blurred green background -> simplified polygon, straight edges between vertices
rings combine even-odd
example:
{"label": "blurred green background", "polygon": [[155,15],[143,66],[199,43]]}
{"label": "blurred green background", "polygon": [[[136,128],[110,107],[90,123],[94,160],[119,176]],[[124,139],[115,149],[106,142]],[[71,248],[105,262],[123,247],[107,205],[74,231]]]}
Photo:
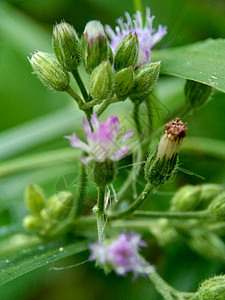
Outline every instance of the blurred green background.
{"label": "blurred green background", "polygon": [[[0,7],[0,160],[20,159],[32,154],[44,155],[48,150],[68,147],[68,142],[61,137],[79,128],[83,116],[69,97],[63,93],[50,91],[33,75],[27,58],[33,50],[51,51],[51,35],[53,24],[64,20],[74,25],[80,37],[87,21],[98,18],[103,24],[109,24],[114,28],[116,19],[124,15],[124,11],[134,14],[133,1],[129,0],[24,0],[1,0]],[[68,270],[58,271],[51,271],[47,268],[35,271],[11,282],[0,288],[0,300],[32,299],[37,300],[104,299],[161,299],[154,291],[150,281],[140,278],[134,284],[131,277],[119,278],[112,274],[106,277],[101,270],[94,269],[93,264],[87,263]],[[225,30],[224,18],[225,4],[223,0],[152,0],[142,2],[143,8],[150,5],[152,14],[156,16],[154,24],[168,25],[168,34],[157,47],[161,49],[191,43],[209,38],[224,38]],[[0,178],[0,224],[20,223],[25,213],[23,202],[23,191],[27,184],[34,182],[41,184],[49,195],[55,192],[62,176],[66,174],[73,174],[74,178],[79,175],[76,161],[72,164],[62,157],[57,164],[51,166],[35,167],[25,171],[14,172]],[[171,284],[179,289],[194,291],[201,280],[224,270],[224,263],[216,260],[209,261],[192,252],[183,242],[164,249],[160,248],[153,240],[143,254],[158,268],[160,274]],[[225,94],[215,91],[209,104],[186,119],[188,123],[188,136],[200,136],[223,140],[225,129],[224,119],[225,103]],[[181,152],[182,167],[203,176],[206,182],[212,182],[224,184],[225,176],[224,160],[204,154]],[[180,107],[184,100],[183,89],[185,81],[181,79],[162,77],[157,87],[157,98],[164,104],[160,107],[164,113]],[[179,172],[175,181],[164,186],[154,196],[155,202],[145,206],[151,209],[163,209],[167,207],[170,197],[178,187],[186,183],[203,183],[202,179]],[[61,266],[80,263],[88,258],[88,252],[55,264]],[[119,108],[121,118],[131,109],[128,102]],[[90,184],[89,198],[94,198],[95,189]],[[118,107],[113,104],[112,113],[118,113]],[[125,170],[120,177],[126,176]],[[87,203],[90,209],[93,203]]]}

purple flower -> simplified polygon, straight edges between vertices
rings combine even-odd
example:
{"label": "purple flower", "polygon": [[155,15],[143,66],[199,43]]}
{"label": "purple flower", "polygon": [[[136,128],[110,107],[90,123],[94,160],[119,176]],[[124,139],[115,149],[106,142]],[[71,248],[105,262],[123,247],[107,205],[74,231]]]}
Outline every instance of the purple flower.
{"label": "purple flower", "polygon": [[139,54],[137,63],[136,68],[146,64],[150,62],[150,54],[151,48],[161,40],[167,33],[167,26],[158,25],[158,30],[152,27],[155,16],[150,16],[150,8],[146,8],[146,20],[144,26],[142,16],[139,10],[134,16],[133,21],[130,14],[126,12],[125,15],[128,23],[123,22],[123,18],[122,17],[117,20],[118,25],[115,29],[115,33],[109,25],[105,25],[105,30],[111,40],[111,46],[114,53],[120,41],[127,35],[131,32],[132,33],[136,32],[138,37],[139,43]]}
{"label": "purple flower", "polygon": [[123,232],[119,236],[116,240],[107,246],[104,246],[101,242],[97,242],[89,245],[91,252],[89,259],[90,261],[96,260],[99,265],[103,267],[106,272],[109,272],[113,270],[119,275],[124,276],[129,272],[134,272],[134,279],[139,275],[145,276],[147,272],[151,272],[155,269],[145,261],[143,257],[139,255],[140,247],[145,247],[148,245],[143,241],[141,239],[141,235],[133,232],[130,235]]}
{"label": "purple flower", "polygon": [[70,140],[71,146],[75,148],[79,148],[86,152],[89,156],[81,157],[82,162],[87,165],[92,160],[99,162],[103,162],[107,160],[117,161],[126,155],[130,148],[130,146],[125,144],[130,138],[133,134],[133,130],[129,130],[123,135],[119,139],[120,129],[120,124],[117,116],[110,116],[107,121],[104,121],[99,124],[97,114],[92,114],[90,124],[85,117],[83,120],[83,128],[86,135],[87,143],[82,142],[78,137],[76,133],[66,137]]}

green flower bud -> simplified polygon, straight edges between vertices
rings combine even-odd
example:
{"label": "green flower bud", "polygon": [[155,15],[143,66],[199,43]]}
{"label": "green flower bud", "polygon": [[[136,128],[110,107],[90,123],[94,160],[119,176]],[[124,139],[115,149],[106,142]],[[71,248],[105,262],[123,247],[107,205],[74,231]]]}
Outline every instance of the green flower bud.
{"label": "green flower bud", "polygon": [[103,61],[108,59],[110,55],[110,49],[109,45],[104,29],[102,25],[99,21],[91,21],[86,24],[86,25],[82,38],[82,47],[84,63],[87,72],[90,73]]}
{"label": "green flower bud", "polygon": [[225,298],[225,276],[216,276],[214,277],[209,279],[203,282],[200,286],[197,293],[197,298],[195,299],[202,300],[224,300]]}
{"label": "green flower bud", "polygon": [[178,160],[178,154],[182,141],[185,136],[185,132],[187,129],[186,124],[183,124],[177,117],[176,121],[171,122],[165,126],[166,130],[158,145],[158,147],[152,151],[147,159],[145,166],[145,177],[147,181],[151,183],[156,187],[164,183],[174,174]]}
{"label": "green flower bud", "polygon": [[132,67],[130,67],[117,72],[117,73],[115,77],[114,86],[114,90],[116,95],[118,99],[123,100],[125,100],[128,96],[133,86],[134,74]]}
{"label": "green flower bud", "polygon": [[169,221],[168,219],[160,218],[155,224],[151,224],[151,225],[149,228],[150,231],[155,238],[160,246],[165,246],[173,242],[178,238],[178,234],[175,228],[171,226]]}
{"label": "green flower bud", "polygon": [[41,218],[39,216],[35,215],[27,215],[23,220],[23,224],[24,228],[28,229],[29,230],[36,230],[40,229],[42,222]]}
{"label": "green flower bud", "polygon": [[134,81],[133,88],[129,96],[131,100],[136,101],[142,100],[149,94],[152,89],[154,84],[157,80],[159,75],[160,69],[160,62],[154,62],[156,63],[147,64],[141,67],[135,71],[135,76]]}
{"label": "green flower bud", "polygon": [[201,199],[200,204],[198,208],[199,209],[206,209],[211,202],[222,192],[223,188],[221,185],[217,184],[202,184],[201,186],[200,184],[201,192]]}
{"label": "green flower bud", "polygon": [[46,208],[41,211],[41,216],[42,216],[44,220],[48,221],[55,220],[53,219],[61,220],[67,217],[69,214],[73,205],[73,193],[69,191],[62,191],[58,193],[49,198],[47,204]]}
{"label": "green flower bud", "polygon": [[221,238],[217,235],[207,230],[201,230],[195,229],[197,230],[191,230],[190,235],[191,233],[191,237],[189,241],[188,240],[189,245],[191,248],[202,256],[207,258],[208,259],[212,260],[213,259],[219,259],[223,261],[225,261],[225,247],[224,243]]}
{"label": "green flower bud", "polygon": [[45,85],[51,89],[59,91],[64,91],[68,89],[69,83],[69,76],[68,74],[59,63],[53,55],[48,53],[38,51],[33,55],[32,55],[31,59],[28,58],[35,73],[43,83]]}
{"label": "green flower bud", "polygon": [[198,109],[209,101],[211,92],[212,92],[212,87],[195,81],[189,80],[187,80],[185,86],[184,90],[185,94],[185,101],[188,106],[192,109]]}
{"label": "green flower bud", "polygon": [[112,88],[112,84],[113,72],[112,67],[109,61],[104,61],[95,69],[91,75],[90,84],[90,93],[93,99],[97,99],[102,100],[106,98],[108,93]]}
{"label": "green flower bud", "polygon": [[171,211],[191,211],[195,210],[198,205],[199,205],[201,198],[200,199],[201,191],[201,190],[199,186],[187,185],[185,185],[177,191],[172,199]]}
{"label": "green flower bud", "polygon": [[117,46],[114,59],[114,67],[116,71],[129,67],[135,67],[138,58],[139,48],[138,38],[136,32],[134,35],[130,33],[122,39],[118,46]]}
{"label": "green flower bud", "polygon": [[44,208],[45,204],[45,196],[43,191],[42,188],[35,184],[31,184],[26,188],[25,193],[25,203],[29,210],[32,212],[39,214],[42,209]]}
{"label": "green flower bud", "polygon": [[80,63],[81,47],[80,41],[75,30],[72,25],[71,25],[67,23],[63,22],[61,23],[56,25],[53,30],[53,47],[55,55],[60,64],[62,65],[64,69],[71,72],[77,68]]}
{"label": "green flower bud", "polygon": [[110,160],[107,160],[103,162],[91,161],[93,162],[88,165],[88,170],[91,177],[95,184],[99,187],[103,187],[113,182],[114,179],[117,171],[116,164],[116,163]]}
{"label": "green flower bud", "polygon": [[219,194],[211,203],[208,208],[209,211],[213,214],[222,219],[224,219],[225,217],[225,192]]}

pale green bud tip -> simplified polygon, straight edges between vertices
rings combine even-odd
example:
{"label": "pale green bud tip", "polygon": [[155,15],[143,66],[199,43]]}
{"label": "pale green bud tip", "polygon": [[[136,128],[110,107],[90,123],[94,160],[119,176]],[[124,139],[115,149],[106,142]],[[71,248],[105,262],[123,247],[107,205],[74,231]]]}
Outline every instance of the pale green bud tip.
{"label": "pale green bud tip", "polygon": [[25,193],[25,201],[26,205],[30,211],[38,214],[44,208],[45,204],[45,196],[43,190],[38,185],[34,184],[31,184],[26,188]]}
{"label": "pale green bud tip", "polygon": [[130,66],[134,67],[136,65],[138,57],[139,50],[139,46],[137,34],[135,33],[134,35],[131,33],[122,39],[118,46],[116,50],[114,62],[114,67],[116,71],[118,71],[124,68],[126,68]]}
{"label": "pale green bud tip", "polygon": [[145,167],[145,176],[146,180],[153,184],[153,185],[158,186],[166,182],[175,172],[178,159],[178,152],[180,148],[180,144],[185,136],[185,132],[187,129],[185,124],[183,124],[177,117],[176,121],[173,121],[166,125],[166,131],[161,139],[159,144],[157,148],[151,153],[147,159]]}
{"label": "pale green bud tip", "polygon": [[71,25],[67,23],[63,22],[61,23],[56,25],[53,30],[53,47],[55,55],[57,59],[64,68],[69,71],[72,71],[77,68],[80,63],[81,47],[80,41],[75,30],[72,25]]}
{"label": "pale green bud tip", "polygon": [[68,207],[71,207],[73,202],[73,193],[69,191],[62,191],[58,193],[57,192],[56,196],[62,205],[64,205]]}
{"label": "pale green bud tip", "polygon": [[216,276],[214,277],[209,279],[203,282],[200,287],[197,293],[198,298],[196,299],[201,300],[224,300],[225,298],[225,276]]}
{"label": "pale green bud tip", "polygon": [[31,60],[29,57],[28,59],[34,71],[34,72],[45,85],[51,89],[53,89],[59,91],[64,91],[68,89],[69,83],[69,76],[68,74],[63,68],[52,54],[47,53],[39,51],[36,51],[34,55],[31,56]]}
{"label": "pale green bud tip", "polygon": [[185,90],[185,98],[186,104],[192,108],[193,109],[197,109],[201,107],[201,106],[205,104],[209,101],[212,90],[212,87],[195,81],[189,80],[186,81],[184,92]]}
{"label": "pale green bud tip", "polygon": [[105,99],[112,86],[112,80],[113,74],[112,67],[109,61],[103,61],[93,72],[91,75],[90,84],[91,82],[90,93],[93,99],[97,99],[101,100]]}
{"label": "pale green bud tip", "polygon": [[161,139],[159,144],[158,147],[156,159],[160,159],[165,158],[166,162],[179,152],[180,148],[182,142],[184,137],[186,136],[187,124],[182,122],[178,117],[176,120],[169,123],[165,126],[166,129],[165,133]]}
{"label": "pale green bud tip", "polygon": [[26,216],[23,220],[23,224],[24,228],[25,228],[29,230],[35,230],[39,229],[41,224],[41,220],[39,216],[33,215],[30,215]]}
{"label": "pale green bud tip", "polygon": [[87,38],[89,45],[93,45],[94,41],[99,38],[103,40],[106,40],[106,35],[103,26],[99,21],[94,20],[89,22],[88,22],[85,27],[84,31],[83,36]]}

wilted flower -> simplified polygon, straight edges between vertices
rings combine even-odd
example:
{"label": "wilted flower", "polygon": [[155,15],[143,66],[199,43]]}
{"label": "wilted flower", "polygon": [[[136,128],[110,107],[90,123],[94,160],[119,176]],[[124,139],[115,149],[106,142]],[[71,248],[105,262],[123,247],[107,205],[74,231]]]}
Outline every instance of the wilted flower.
{"label": "wilted flower", "polygon": [[85,132],[87,140],[87,143],[82,142],[75,133],[67,137],[70,141],[71,146],[75,148],[79,148],[84,151],[89,155],[81,158],[81,159],[84,164],[88,164],[90,161],[105,162],[106,160],[117,161],[126,155],[130,148],[130,146],[125,144],[130,138],[133,134],[133,130],[129,130],[123,135],[119,139],[120,129],[120,124],[117,116],[110,116],[107,120],[102,122],[99,125],[97,114],[92,114],[90,125],[86,118],[83,119],[83,128]]}
{"label": "wilted flower", "polygon": [[118,25],[115,29],[115,33],[109,25],[104,26],[107,33],[111,40],[111,46],[114,53],[119,43],[124,37],[130,33],[136,33],[138,37],[139,43],[139,54],[137,63],[136,67],[139,67],[150,62],[150,52],[152,47],[156,44],[166,35],[167,31],[167,26],[158,25],[158,30],[152,27],[155,16],[150,16],[150,8],[146,8],[146,18],[145,25],[143,24],[143,20],[140,10],[134,15],[134,19],[131,18],[130,14],[126,12],[125,15],[128,23],[123,22],[123,18],[122,17],[117,20]]}
{"label": "wilted flower", "polygon": [[139,253],[140,247],[145,247],[148,245],[141,239],[141,235],[133,232],[130,235],[123,232],[119,236],[116,240],[107,246],[104,246],[101,242],[97,242],[89,245],[90,251],[91,249],[91,254],[89,258],[91,261],[95,260],[99,265],[103,267],[106,272],[109,272],[113,270],[119,275],[124,276],[129,272],[133,272],[135,278],[139,275],[145,276],[147,272],[151,272],[155,269],[146,262],[145,260]]}

